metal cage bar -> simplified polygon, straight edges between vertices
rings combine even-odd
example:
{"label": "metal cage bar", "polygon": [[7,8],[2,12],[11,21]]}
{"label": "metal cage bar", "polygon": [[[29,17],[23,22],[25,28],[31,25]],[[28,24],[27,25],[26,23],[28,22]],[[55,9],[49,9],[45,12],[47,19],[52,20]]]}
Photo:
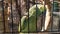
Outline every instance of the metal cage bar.
{"label": "metal cage bar", "polygon": [[31,0],[27,0],[27,4],[26,8],[27,6],[28,16],[28,34],[29,32],[29,7],[30,9],[29,1]]}
{"label": "metal cage bar", "polygon": [[[16,9],[18,12],[20,19],[19,18],[20,22],[19,25],[20,23],[20,33],[21,31],[21,6],[19,5],[21,5],[20,1],[21,3],[21,0],[15,0],[16,2]],[[18,3],[18,1],[19,1],[19,2]],[[19,4],[19,3],[20,3],[20,4]]]}
{"label": "metal cage bar", "polygon": [[4,29],[4,33],[5,31],[5,20],[4,9],[4,0],[2,0],[2,11],[3,17]]}
{"label": "metal cage bar", "polygon": [[13,17],[12,6],[12,0],[11,1],[11,12],[12,24],[12,33],[13,31]]}

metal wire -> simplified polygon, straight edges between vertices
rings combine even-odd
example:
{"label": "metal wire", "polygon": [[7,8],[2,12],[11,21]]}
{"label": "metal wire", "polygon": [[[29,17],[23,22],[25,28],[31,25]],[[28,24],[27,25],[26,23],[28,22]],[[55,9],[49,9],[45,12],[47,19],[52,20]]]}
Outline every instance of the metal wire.
{"label": "metal wire", "polygon": [[2,13],[3,17],[4,29],[4,33],[5,31],[5,20],[4,9],[4,0],[2,0]]}
{"label": "metal wire", "polygon": [[12,33],[13,31],[13,16],[12,5],[12,0],[11,1],[11,13],[12,25]]}

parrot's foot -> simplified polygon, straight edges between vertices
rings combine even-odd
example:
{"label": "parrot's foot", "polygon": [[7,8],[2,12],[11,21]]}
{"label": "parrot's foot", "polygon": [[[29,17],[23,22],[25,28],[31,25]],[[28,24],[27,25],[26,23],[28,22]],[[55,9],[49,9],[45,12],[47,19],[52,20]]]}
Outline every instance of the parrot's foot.
{"label": "parrot's foot", "polygon": [[43,28],[42,28],[41,32],[42,30],[42,32],[46,30]]}
{"label": "parrot's foot", "polygon": [[41,32],[47,31],[43,26]]}
{"label": "parrot's foot", "polygon": [[42,29],[41,32],[46,32],[48,30]]}

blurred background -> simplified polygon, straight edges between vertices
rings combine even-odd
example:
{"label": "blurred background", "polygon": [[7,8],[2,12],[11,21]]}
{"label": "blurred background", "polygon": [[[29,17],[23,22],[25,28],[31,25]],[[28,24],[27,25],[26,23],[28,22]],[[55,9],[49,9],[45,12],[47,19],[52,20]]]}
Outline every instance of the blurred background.
{"label": "blurred background", "polygon": [[[26,15],[26,12],[30,11],[28,9],[34,5],[36,4],[42,4],[39,2],[39,0],[29,0],[29,3],[28,0],[0,0],[0,32],[1,34],[12,34],[12,33],[8,33],[8,32],[15,32],[15,33],[13,33],[13,34],[20,34],[20,33],[16,33],[16,32],[18,32],[18,27],[21,22],[20,22],[20,20],[22,16],[25,16]],[[29,33],[29,34],[57,34],[58,33],[59,34],[60,31],[60,0],[50,0],[51,3],[51,7],[52,7],[51,10],[52,12],[51,12],[51,20],[47,30],[47,32],[42,32],[40,33],[39,31],[38,33]],[[42,16],[39,17],[39,20],[37,20],[37,27],[39,28],[37,30],[40,30],[41,29],[41,23],[44,22],[44,17]],[[6,32],[6,33],[3,33],[3,32]],[[25,33],[25,34],[28,34],[28,33]],[[42,19],[41,17],[43,17]],[[48,2],[48,1],[47,2]],[[48,3],[49,4],[49,3]],[[42,20],[42,21],[41,21]],[[43,23],[44,24],[44,23]]]}

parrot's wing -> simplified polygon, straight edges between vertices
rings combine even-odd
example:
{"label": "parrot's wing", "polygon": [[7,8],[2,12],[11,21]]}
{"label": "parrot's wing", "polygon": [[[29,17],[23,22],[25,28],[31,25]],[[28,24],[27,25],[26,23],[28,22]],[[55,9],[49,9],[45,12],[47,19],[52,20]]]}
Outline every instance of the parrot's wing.
{"label": "parrot's wing", "polygon": [[30,6],[29,12],[29,16],[30,18],[33,14],[34,13],[36,12],[36,8],[37,8],[37,12],[38,10],[40,14],[41,13],[45,11],[45,6],[40,4],[37,4],[37,7],[36,6],[36,5],[35,5],[31,7]]}
{"label": "parrot's wing", "polygon": [[44,12],[45,8],[46,9],[44,5],[37,4],[37,6],[41,12]]}
{"label": "parrot's wing", "polygon": [[26,16],[23,16],[21,19],[21,26],[22,26],[26,18]]}
{"label": "parrot's wing", "polygon": [[22,26],[26,18],[26,16],[23,16],[21,19],[21,25],[19,24],[18,32],[19,31],[20,33],[20,26]]}
{"label": "parrot's wing", "polygon": [[36,10],[36,5],[35,5],[31,7],[30,6],[29,13],[29,17],[31,17]]}

